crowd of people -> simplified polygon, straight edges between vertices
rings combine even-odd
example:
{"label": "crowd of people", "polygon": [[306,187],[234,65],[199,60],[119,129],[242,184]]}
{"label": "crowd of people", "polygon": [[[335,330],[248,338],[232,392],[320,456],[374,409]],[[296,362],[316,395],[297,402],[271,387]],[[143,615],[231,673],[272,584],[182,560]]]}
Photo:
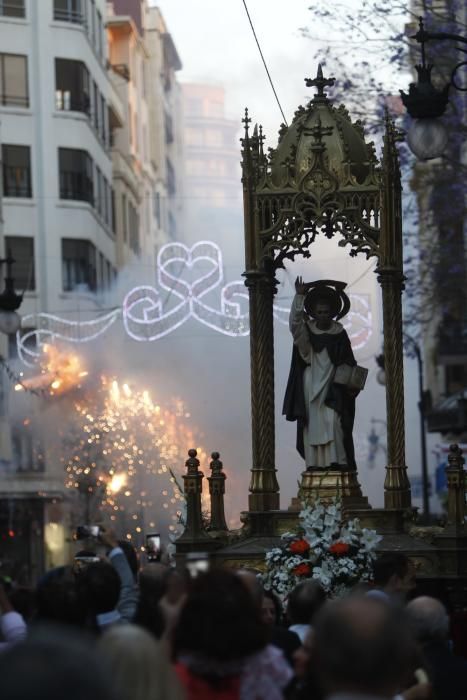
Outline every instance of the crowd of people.
{"label": "crowd of people", "polygon": [[284,609],[275,593],[264,590],[258,573],[251,569],[229,570],[215,566],[193,577],[187,570],[153,561],[140,566],[135,550],[108,531],[100,534],[105,556],[82,550],[70,566],[51,569],[38,582],[34,592],[6,581],[0,587],[0,700],[234,700],[467,700],[467,660],[452,652],[450,618],[440,600],[416,594],[414,571],[409,560],[401,553],[382,554],[375,563],[373,583],[361,583],[344,598],[330,601],[317,580],[304,580],[289,595]]}

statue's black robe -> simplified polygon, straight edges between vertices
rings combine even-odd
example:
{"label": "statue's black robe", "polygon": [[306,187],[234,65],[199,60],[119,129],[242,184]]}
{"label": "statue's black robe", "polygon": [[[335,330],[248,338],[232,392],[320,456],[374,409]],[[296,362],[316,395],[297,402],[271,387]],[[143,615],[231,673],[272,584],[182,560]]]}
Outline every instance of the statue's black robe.
{"label": "statue's black robe", "polygon": [[[299,453],[304,460],[304,448],[303,429],[306,422],[306,408],[304,394],[304,370],[307,365],[294,344],[290,371],[285,394],[283,408],[283,413],[288,421],[297,421],[297,439],[296,446]],[[356,469],[355,454],[352,434],[355,414],[355,397],[351,396],[347,389],[344,385],[330,383],[325,403],[339,414],[343,432],[343,439],[347,460],[347,466],[349,470]],[[356,363],[349,338],[344,328],[340,333],[332,334],[323,333],[319,334],[313,333],[307,324],[308,334],[313,351],[319,353],[326,347],[332,364],[336,367],[342,364],[356,365]]]}

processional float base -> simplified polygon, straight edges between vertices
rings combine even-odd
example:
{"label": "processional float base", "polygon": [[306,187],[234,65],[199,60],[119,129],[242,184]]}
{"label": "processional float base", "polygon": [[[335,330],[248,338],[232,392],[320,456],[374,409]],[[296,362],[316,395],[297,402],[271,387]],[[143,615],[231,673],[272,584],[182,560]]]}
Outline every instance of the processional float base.
{"label": "processional float base", "polygon": [[303,471],[298,496],[292,499],[291,510],[300,510],[303,501],[313,502],[318,498],[323,502],[329,502],[339,498],[342,502],[343,510],[350,510],[371,509],[367,497],[363,496],[356,470],[317,469]]}

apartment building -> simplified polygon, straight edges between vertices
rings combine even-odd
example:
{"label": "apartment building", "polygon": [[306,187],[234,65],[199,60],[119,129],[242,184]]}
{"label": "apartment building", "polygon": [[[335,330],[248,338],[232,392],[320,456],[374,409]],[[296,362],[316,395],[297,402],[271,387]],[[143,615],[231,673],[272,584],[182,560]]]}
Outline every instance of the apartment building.
{"label": "apartment building", "polygon": [[[158,248],[176,230],[179,155],[181,150],[175,71],[182,65],[160,12],[143,1],[63,0],[10,0],[0,3],[0,140],[2,152],[2,184],[0,256],[10,251],[16,261],[13,270],[16,289],[25,292],[19,314],[23,317],[43,311],[71,320],[91,320],[109,304],[106,295],[120,268],[130,264],[139,265],[139,278],[154,281],[154,263]],[[0,386],[0,562],[22,563],[33,581],[45,566],[61,564],[66,558],[69,539],[69,509],[65,495],[63,466],[58,455],[51,455],[43,442],[40,401],[26,395],[11,402],[11,380],[3,370]],[[15,337],[0,336],[0,354],[19,372],[15,357]],[[66,408],[57,404],[54,430],[66,429]],[[33,330],[32,321],[24,330]]]}
{"label": "apartment building", "polygon": [[[465,171],[466,153],[465,146],[466,104],[462,93],[451,87],[448,107],[443,119],[450,134],[443,158],[415,164],[411,185],[416,196],[418,207],[420,260],[418,314],[425,361],[425,384],[432,401],[426,404],[428,431],[441,434],[443,441],[464,441],[467,436],[467,297],[466,290],[467,264],[465,197]],[[466,9],[449,0],[438,0],[428,12],[425,21],[429,30],[462,34],[465,27]],[[434,64],[433,81],[440,88],[449,82],[452,71],[461,59],[453,41],[431,42],[427,45],[427,61]],[[414,15],[423,14],[419,1],[413,3]]]}
{"label": "apartment building", "polygon": [[[100,310],[102,291],[109,287],[116,273],[116,257],[112,199],[112,163],[110,149],[109,110],[122,111],[107,72],[106,8],[104,0],[10,0],[0,4],[0,70],[1,82],[0,107],[3,193],[3,224],[2,253],[9,250],[15,259],[14,273],[16,288],[26,293],[20,310],[22,316],[40,311],[81,318]],[[37,447],[40,436],[35,428],[33,401],[27,418],[11,416],[4,401],[2,435],[10,434],[11,440],[4,439],[1,446],[0,523],[2,534],[2,559],[8,558],[9,547],[13,547],[34,575],[44,567],[44,541],[50,554],[64,552],[65,528],[59,512],[64,489],[62,466],[56,461],[48,461]],[[6,338],[2,337],[2,355],[7,356]],[[10,362],[14,362],[14,342],[10,342]]]}
{"label": "apartment building", "polygon": [[125,108],[124,128],[114,130],[111,124],[113,165],[115,196],[117,260],[119,266],[138,264],[147,283],[153,280],[158,248],[169,238],[175,238],[179,213],[177,173],[181,150],[181,135],[178,127],[179,89],[174,73],[181,68],[180,58],[159,10],[139,1],[114,0],[108,3],[107,29],[109,46],[109,64],[111,81]]}
{"label": "apartment building", "polygon": [[184,152],[184,238],[192,242],[208,238],[220,245],[226,257],[241,269],[243,262],[243,251],[237,242],[243,235],[243,219],[241,177],[239,158],[240,121],[227,118],[225,112],[225,92],[222,86],[185,83],[182,87],[183,96]]}

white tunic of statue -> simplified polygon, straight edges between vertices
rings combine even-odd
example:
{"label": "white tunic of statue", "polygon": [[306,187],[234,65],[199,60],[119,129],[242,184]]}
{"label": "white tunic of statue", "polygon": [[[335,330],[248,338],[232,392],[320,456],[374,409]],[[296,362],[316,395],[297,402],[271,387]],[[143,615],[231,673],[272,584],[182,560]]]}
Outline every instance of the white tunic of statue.
{"label": "white tunic of statue", "polygon": [[307,419],[304,429],[304,443],[305,461],[307,467],[329,467],[333,464],[345,465],[347,460],[343,442],[343,433],[339,414],[325,404],[327,393],[333,377],[335,368],[331,361],[326,347],[319,353],[314,351],[311,345],[306,324],[313,334],[336,334],[342,331],[343,327],[340,323],[332,321],[331,326],[328,330],[322,331],[317,328],[315,321],[309,320],[304,311],[304,295],[296,294],[293,301],[289,321],[289,326],[293,337],[293,341],[298,350],[301,357],[308,365],[304,371],[304,394],[307,411]]}

